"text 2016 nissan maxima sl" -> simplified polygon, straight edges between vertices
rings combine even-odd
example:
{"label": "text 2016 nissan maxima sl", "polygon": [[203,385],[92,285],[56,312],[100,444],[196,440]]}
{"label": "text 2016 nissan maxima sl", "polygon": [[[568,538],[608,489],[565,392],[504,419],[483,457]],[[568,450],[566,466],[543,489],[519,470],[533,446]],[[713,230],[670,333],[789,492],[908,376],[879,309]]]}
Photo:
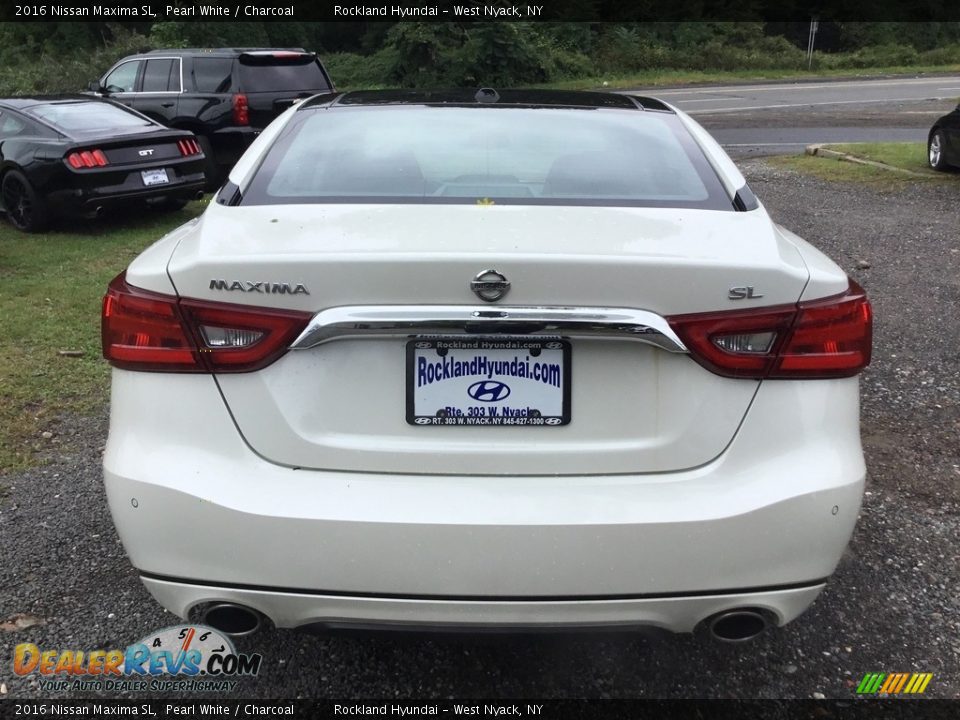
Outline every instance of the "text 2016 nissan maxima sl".
{"label": "text 2016 nissan maxima sl", "polygon": [[862,289],[817,249],[772,221],[721,148],[689,116],[653,99],[609,94],[487,91],[365,92],[316,96],[283,113],[252,145],[206,212],[155,243],[111,283],[103,305],[103,346],[113,368],[110,436],[103,464],[110,507],[125,548],[150,592],[167,609],[235,633],[252,631],[264,617],[281,627],[549,628],[657,626],[682,633],[702,626],[727,639],[741,639],[796,618],[820,593],[849,541],[860,506],[865,470],[859,435],[857,375],[871,359],[871,309]]}

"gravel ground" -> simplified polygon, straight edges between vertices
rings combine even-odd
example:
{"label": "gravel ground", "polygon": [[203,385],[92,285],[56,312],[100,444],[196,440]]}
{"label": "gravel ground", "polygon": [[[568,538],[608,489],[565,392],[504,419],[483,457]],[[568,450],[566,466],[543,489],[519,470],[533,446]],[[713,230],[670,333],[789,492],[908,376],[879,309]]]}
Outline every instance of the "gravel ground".
{"label": "gravel ground", "polygon": [[[895,194],[827,183],[753,161],[743,164],[753,186],[776,219],[823,248],[870,291],[876,311],[875,360],[863,377],[863,433],[869,469],[868,492],[852,545],[828,588],[808,613],[792,624],[745,645],[725,646],[689,636],[589,636],[435,640],[405,637],[319,637],[283,631],[259,635],[245,646],[264,655],[264,670],[235,694],[250,697],[758,697],[848,697],[865,672],[922,671],[935,673],[926,696],[960,698],[960,608],[958,604],[960,505],[960,238],[957,234],[960,184],[909,189]],[[10,661],[14,644],[27,641],[51,648],[121,647],[175,620],[158,608],[139,583],[112,528],[101,487],[98,463],[106,432],[105,415],[90,419],[64,418],[54,427],[47,466],[0,477],[0,692],[9,697],[42,697],[35,680],[13,677]],[[21,613],[43,624],[19,629],[3,621]]]}

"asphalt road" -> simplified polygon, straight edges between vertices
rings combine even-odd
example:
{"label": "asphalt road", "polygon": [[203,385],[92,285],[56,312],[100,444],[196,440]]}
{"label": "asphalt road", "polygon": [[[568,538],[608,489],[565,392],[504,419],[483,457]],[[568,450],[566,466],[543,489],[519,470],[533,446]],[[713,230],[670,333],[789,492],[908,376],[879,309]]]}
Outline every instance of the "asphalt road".
{"label": "asphalt road", "polygon": [[682,88],[640,90],[636,92],[652,94],[677,106],[692,115],[713,115],[763,110],[781,110],[787,108],[807,109],[821,107],[911,104],[928,101],[956,100],[960,95],[960,76],[940,76],[936,77],[896,78],[832,81],[828,80],[804,83],[776,83],[764,84],[690,87]]}
{"label": "asphalt road", "polygon": [[[753,160],[743,163],[744,173],[773,216],[823,249],[868,289],[876,311],[874,360],[862,377],[862,430],[869,474],[867,492],[852,543],[820,599],[795,622],[744,645],[722,645],[691,636],[553,637],[437,640],[397,637],[316,637],[285,630],[264,633],[244,642],[244,650],[262,653],[265,663],[258,678],[245,680],[232,697],[401,698],[448,697],[534,698],[569,697],[851,698],[862,675],[875,672],[932,672],[926,697],[960,698],[960,449],[960,325],[956,321],[960,297],[960,242],[956,233],[960,183],[912,186],[898,193],[820,181]],[[119,648],[175,621],[152,601],[136,578],[113,529],[102,490],[99,462],[106,432],[106,408],[94,418],[66,417],[46,428],[49,465],[0,477],[0,692],[9,697],[52,697],[39,689],[36,677],[14,677],[10,662],[14,645],[25,642],[61,649]]]}
{"label": "asphalt road", "polygon": [[856,80],[753,84],[672,88],[642,88],[626,92],[651,95],[675,105],[696,118],[732,155],[739,157],[802,152],[807,144],[834,142],[925,141],[933,120],[955,108],[960,94],[960,76],[921,77],[910,78],[883,78]]}

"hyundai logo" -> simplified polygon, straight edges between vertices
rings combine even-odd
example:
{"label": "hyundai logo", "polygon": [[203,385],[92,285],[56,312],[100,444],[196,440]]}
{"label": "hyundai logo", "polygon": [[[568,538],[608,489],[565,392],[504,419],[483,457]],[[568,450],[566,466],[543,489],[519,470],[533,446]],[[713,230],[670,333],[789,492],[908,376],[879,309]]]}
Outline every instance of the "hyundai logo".
{"label": "hyundai logo", "polygon": [[487,302],[493,302],[498,300],[505,296],[509,290],[511,285],[504,274],[492,269],[489,269],[479,272],[470,283],[471,290],[481,299]]}
{"label": "hyundai logo", "polygon": [[479,381],[470,386],[467,391],[470,396],[477,401],[486,402],[494,402],[502,400],[508,397],[511,392],[509,386],[504,383],[497,381]]}
{"label": "hyundai logo", "polygon": [[417,424],[423,425],[432,423],[432,418],[428,417],[418,417],[413,421]]}

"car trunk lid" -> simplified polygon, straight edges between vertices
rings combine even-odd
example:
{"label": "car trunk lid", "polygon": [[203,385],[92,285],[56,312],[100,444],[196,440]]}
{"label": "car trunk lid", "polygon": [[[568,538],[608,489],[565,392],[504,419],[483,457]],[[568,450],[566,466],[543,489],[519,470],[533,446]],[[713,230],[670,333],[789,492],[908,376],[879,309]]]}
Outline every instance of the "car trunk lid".
{"label": "car trunk lid", "polygon": [[181,159],[183,154],[178,144],[179,139],[193,138],[193,135],[179,130],[155,130],[147,132],[122,133],[106,138],[101,134],[91,135],[87,138],[77,133],[72,139],[73,141],[66,151],[65,156],[72,152],[97,149],[103,152],[110,165],[139,164],[172,159]]}
{"label": "car trunk lid", "polygon": [[[419,308],[429,316],[438,306],[497,311],[513,308],[549,310],[634,309],[657,317],[735,308],[737,302],[760,306],[796,303],[809,275],[795,247],[781,238],[762,210],[750,213],[634,208],[355,204],[345,205],[211,207],[196,233],[182,242],[169,263],[170,276],[182,296],[312,312],[377,306]],[[550,426],[419,426],[410,422],[408,397],[416,377],[411,332],[399,331],[365,338],[347,337],[291,352],[257,373],[218,374],[219,387],[241,433],[254,450],[273,462],[304,468],[400,473],[556,475],[660,472],[691,468],[714,459],[730,443],[753,398],[759,381],[719,377],[684,355],[627,336],[599,338],[561,331],[571,353],[563,368],[569,384],[569,423]],[[471,279],[493,268],[511,282],[508,294],[499,302],[485,303],[471,291]],[[730,287],[753,286],[752,298],[729,300]],[[490,325],[479,337],[523,334]],[[464,337],[465,333],[446,330],[440,335]]]}

